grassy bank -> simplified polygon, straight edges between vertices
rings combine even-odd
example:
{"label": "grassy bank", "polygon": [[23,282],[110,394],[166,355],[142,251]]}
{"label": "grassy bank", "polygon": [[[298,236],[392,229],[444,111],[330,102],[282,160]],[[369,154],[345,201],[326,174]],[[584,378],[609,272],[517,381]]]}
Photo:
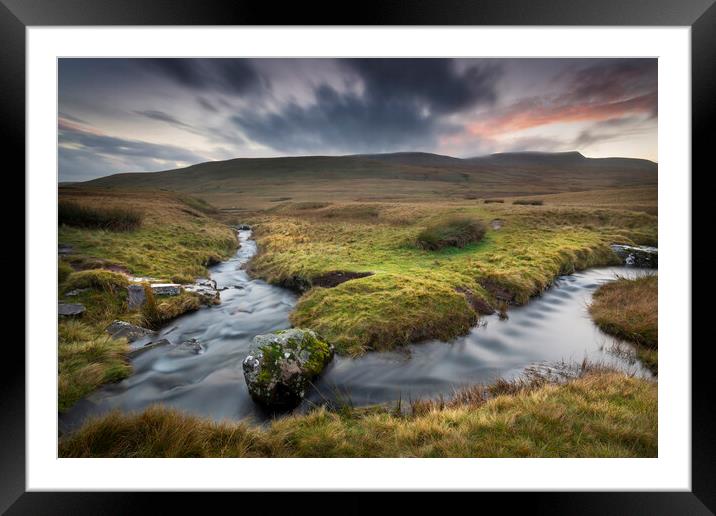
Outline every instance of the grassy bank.
{"label": "grassy bank", "polygon": [[200,308],[202,302],[196,294],[186,293],[176,296],[157,296],[151,311],[127,311],[127,275],[152,276],[162,280],[188,282],[206,273],[206,264],[229,257],[237,245],[235,234],[229,227],[213,218],[214,211],[202,201],[161,192],[114,192],[76,188],[60,188],[59,243],[70,246],[70,252],[60,258],[58,272],[58,295],[61,302],[80,303],[87,308],[79,320],[59,319],[58,405],[61,412],[103,384],[121,379],[132,373],[127,358],[129,347],[125,339],[110,339],[104,330],[113,320],[118,319],[148,327],[155,327],[184,312]]}
{"label": "grassy bank", "polygon": [[[614,242],[656,243],[656,216],[627,210],[553,205],[528,205],[436,202],[428,203],[333,203],[329,202],[287,203],[242,217],[254,224],[260,254],[250,264],[252,273],[269,281],[305,292],[291,316],[294,325],[311,328],[321,333],[342,352],[357,355],[372,349],[387,349],[428,338],[449,339],[466,332],[476,321],[479,312],[524,302],[550,285],[557,275],[589,267],[617,263],[608,245]],[[479,220],[488,230],[479,238],[441,238],[441,242],[457,241],[460,245],[418,245],[425,234],[433,236],[446,220]],[[342,283],[332,288],[312,287],[315,279],[336,271],[373,274]],[[488,223],[499,218],[500,228],[495,230]]]}
{"label": "grassy bank", "polygon": [[[166,192],[92,190],[87,188],[63,187],[60,191],[60,205],[73,207],[71,220],[75,225],[63,224],[59,225],[59,243],[72,246],[72,251],[65,259],[78,268],[111,268],[130,272],[137,276],[150,276],[165,280],[188,280],[206,274],[206,266],[230,257],[237,245],[236,235],[230,228],[214,219],[214,209],[199,200]],[[141,218],[141,224],[126,231],[113,231],[105,228],[112,224],[102,221],[104,227],[77,227],[77,219],[86,226],[91,226],[91,222],[86,222],[86,212],[98,212],[102,214],[118,212],[126,218],[133,214]],[[79,211],[85,216],[81,219],[75,213]]]}
{"label": "grassy bank", "polygon": [[654,274],[632,279],[626,278],[619,278],[615,281],[603,285],[596,290],[593,297],[593,302],[589,309],[591,315],[595,323],[605,332],[636,344],[637,357],[656,373],[658,366],[658,276]]}
{"label": "grassy bank", "polygon": [[90,421],[80,430],[60,440],[59,452],[62,457],[657,457],[657,387],[655,383],[612,372],[596,371],[562,385],[531,385],[515,388],[501,387],[486,401],[482,390],[465,391],[451,403],[418,403],[407,416],[391,410],[360,411],[356,410],[329,411],[322,407],[306,415],[291,416],[273,422],[266,429],[246,423],[213,422],[159,406],[134,414],[113,413]]}

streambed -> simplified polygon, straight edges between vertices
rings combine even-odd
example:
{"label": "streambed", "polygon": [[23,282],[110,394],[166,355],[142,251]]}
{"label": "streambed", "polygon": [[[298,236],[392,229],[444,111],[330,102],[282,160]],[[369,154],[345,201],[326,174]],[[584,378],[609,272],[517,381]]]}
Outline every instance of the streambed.
{"label": "streambed", "polygon": [[[614,279],[616,275],[631,276],[645,272],[634,267],[606,267],[592,269],[557,278],[550,289],[524,306],[509,309],[509,320],[500,320],[497,315],[484,317],[468,334],[451,342],[430,341],[409,346],[399,352],[371,353],[356,359],[337,356],[317,381],[298,410],[305,410],[314,404],[349,398],[354,406],[429,397],[448,396],[457,388],[471,384],[492,382],[499,377],[509,378],[517,376],[528,366],[557,362],[580,362],[585,358],[649,377],[651,373],[623,351],[630,346],[603,333],[592,323],[587,310],[593,292],[600,284]],[[143,352],[132,359],[134,374],[121,382],[105,386],[79,402],[59,418],[59,428],[63,433],[77,427],[89,416],[115,409],[135,412],[158,402],[217,420],[251,418],[256,421],[264,421],[273,417],[254,403],[248,394],[241,365],[254,335],[290,327],[288,316],[298,297],[292,292],[249,277],[243,267],[256,252],[256,244],[251,238],[251,230],[239,231],[241,247],[232,259],[211,268],[211,277],[221,289],[221,304],[181,316],[162,329],[159,336],[173,343]],[[204,345],[200,354],[187,347],[174,345],[193,338]]]}

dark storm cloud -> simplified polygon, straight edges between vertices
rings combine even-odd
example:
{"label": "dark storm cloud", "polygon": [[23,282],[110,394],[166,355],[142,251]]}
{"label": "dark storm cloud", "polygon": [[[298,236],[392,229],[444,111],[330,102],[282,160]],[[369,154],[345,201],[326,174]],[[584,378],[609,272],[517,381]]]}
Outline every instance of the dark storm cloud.
{"label": "dark storm cloud", "polygon": [[457,70],[454,60],[448,59],[346,59],[341,62],[348,68],[356,71],[365,85],[366,96],[377,102],[402,101],[427,106],[435,113],[453,113],[482,102],[494,102],[496,98],[495,84],[500,75],[500,67],[482,62],[471,66],[461,72]]}
{"label": "dark storm cloud", "polygon": [[565,99],[574,102],[599,102],[619,100],[657,92],[657,59],[621,59],[616,60],[600,61],[595,64],[582,68],[574,72],[570,80],[571,85]]}
{"label": "dark storm cloud", "polygon": [[133,111],[137,114],[145,117],[151,119],[168,123],[171,125],[177,126],[183,128],[193,128],[188,124],[182,122],[176,118],[162,111],[156,110],[144,110],[142,111]]}
{"label": "dark storm cloud", "polygon": [[149,158],[177,162],[189,162],[194,163],[206,160],[205,158],[183,148],[171,145],[162,145],[142,141],[119,138],[66,126],[61,124],[59,134],[60,145],[66,147],[77,147],[102,155],[122,157]]}
{"label": "dark storm cloud", "polygon": [[137,59],[136,63],[144,69],[158,73],[178,84],[187,88],[197,90],[212,90],[232,94],[243,94],[259,88],[263,83],[260,76],[248,60],[242,59],[214,58],[210,59],[194,58],[153,58],[151,59]]}
{"label": "dark storm cloud", "polygon": [[200,105],[201,106],[206,110],[214,113],[218,112],[218,109],[210,102],[206,99],[202,97],[197,97],[197,100]]}
{"label": "dark storm cloud", "polygon": [[252,140],[282,152],[367,152],[428,148],[434,146],[439,136],[456,131],[455,124],[446,122],[443,117],[477,105],[493,103],[496,97],[495,84],[500,75],[499,67],[481,64],[459,71],[452,60],[440,59],[398,59],[392,60],[349,59],[340,61],[345,69],[356,77],[362,88],[362,92],[340,91],[324,82],[313,89],[314,101],[304,106],[292,101],[274,112],[258,113],[254,110],[244,110],[231,119]]}

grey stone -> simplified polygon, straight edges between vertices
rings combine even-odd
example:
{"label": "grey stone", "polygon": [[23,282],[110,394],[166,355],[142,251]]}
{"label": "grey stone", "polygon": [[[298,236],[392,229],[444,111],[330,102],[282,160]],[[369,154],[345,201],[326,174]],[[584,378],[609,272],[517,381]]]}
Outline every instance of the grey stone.
{"label": "grey stone", "polygon": [[132,342],[146,336],[157,334],[153,331],[124,321],[114,320],[106,329],[107,333],[111,335],[114,338],[126,338],[128,342]]}
{"label": "grey stone", "polygon": [[262,335],[255,336],[251,344],[248,356],[244,359],[242,366],[246,383],[250,394],[256,403],[275,408],[287,408],[299,404],[311,380],[321,373],[334,356],[334,348],[311,330],[289,329]]}
{"label": "grey stone", "polygon": [[155,283],[151,285],[153,293],[157,295],[168,295],[172,296],[180,294],[182,290],[182,286],[178,284],[170,283]]}
{"label": "grey stone", "polygon": [[62,317],[74,317],[81,316],[86,310],[85,306],[81,304],[77,303],[58,303],[58,315]]}
{"label": "grey stone", "polygon": [[219,291],[213,287],[204,285],[195,284],[193,285],[187,285],[183,286],[185,291],[197,294],[201,297],[203,302],[211,304],[215,303],[219,301],[220,297]]}
{"label": "grey stone", "polygon": [[493,219],[490,223],[491,228],[494,230],[500,230],[503,225],[504,225],[504,221],[501,219]]}
{"label": "grey stone", "polygon": [[58,254],[61,255],[69,255],[73,253],[74,252],[74,248],[70,245],[66,244],[60,244],[62,243],[58,244]]}
{"label": "grey stone", "polygon": [[173,356],[192,355],[196,355],[203,354],[206,350],[206,346],[195,338],[192,338],[182,342],[173,349],[170,353]]}
{"label": "grey stone", "polygon": [[195,284],[199,286],[210,287],[214,289],[217,289],[217,284],[215,280],[208,278],[198,278],[195,282]]}
{"label": "grey stone", "polygon": [[146,301],[146,297],[145,293],[144,286],[140,284],[132,284],[127,287],[128,293],[128,310],[134,310],[139,309]]}
{"label": "grey stone", "polygon": [[622,261],[624,265],[637,267],[652,268],[658,268],[658,248],[646,246],[634,246],[622,244],[614,244],[610,246],[613,251]]}

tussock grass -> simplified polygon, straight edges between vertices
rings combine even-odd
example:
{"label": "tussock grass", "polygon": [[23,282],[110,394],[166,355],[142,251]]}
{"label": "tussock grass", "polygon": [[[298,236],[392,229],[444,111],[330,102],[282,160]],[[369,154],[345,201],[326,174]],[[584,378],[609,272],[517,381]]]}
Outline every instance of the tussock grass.
{"label": "tussock grass", "polygon": [[142,225],[143,215],[140,211],[128,208],[118,207],[105,208],[83,204],[76,202],[60,201],[58,205],[58,221],[60,225],[65,225],[74,227],[94,229],[99,229],[111,231],[130,231],[138,229]]}
{"label": "tussock grass", "polygon": [[82,397],[88,394],[102,384],[123,379],[131,373],[131,367],[126,358],[129,348],[125,339],[113,339],[87,324],[80,321],[69,320],[60,322],[59,327],[58,406],[60,411],[64,411]]}
{"label": "tussock grass", "polygon": [[140,413],[124,414],[117,412],[88,421],[80,430],[60,439],[59,454],[63,457],[657,457],[657,389],[655,383],[613,372],[590,373],[561,385],[548,384],[531,389],[497,394],[491,399],[475,404],[472,395],[441,407],[431,405],[407,416],[390,409],[365,411],[345,409],[335,413],[320,407],[306,415],[294,415],[274,421],[265,429],[242,422],[216,422],[191,416],[169,408],[155,406]]}
{"label": "tussock grass", "polygon": [[58,284],[60,285],[64,283],[67,279],[73,272],[73,268],[64,260],[58,260]]}
{"label": "tussock grass", "polygon": [[417,246],[422,249],[435,251],[449,247],[456,247],[461,248],[467,245],[479,242],[484,236],[487,230],[486,225],[481,220],[462,216],[454,216],[450,218],[431,225],[419,233],[416,240]]}
{"label": "tussock grass", "polygon": [[637,356],[653,370],[657,370],[658,328],[658,276],[654,274],[649,274],[641,277],[633,278],[618,277],[615,281],[600,286],[593,295],[593,301],[589,308],[590,313],[595,323],[605,332],[631,342],[637,345]]}
{"label": "tussock grass", "polygon": [[540,206],[544,204],[544,200],[514,200],[512,204],[515,205],[529,205]]}
{"label": "tussock grass", "polygon": [[202,307],[202,303],[201,299],[197,294],[188,292],[183,292],[176,296],[164,296],[157,298],[152,293],[151,302],[152,308],[147,308],[150,304],[148,295],[147,298],[148,302],[143,307],[142,313],[144,317],[145,325],[151,328],[159,328],[163,324],[185,313],[197,310]]}
{"label": "tussock grass", "polygon": [[75,272],[71,273],[65,282],[65,289],[91,288],[115,293],[125,289],[128,285],[128,280],[126,276],[120,273],[98,269]]}

